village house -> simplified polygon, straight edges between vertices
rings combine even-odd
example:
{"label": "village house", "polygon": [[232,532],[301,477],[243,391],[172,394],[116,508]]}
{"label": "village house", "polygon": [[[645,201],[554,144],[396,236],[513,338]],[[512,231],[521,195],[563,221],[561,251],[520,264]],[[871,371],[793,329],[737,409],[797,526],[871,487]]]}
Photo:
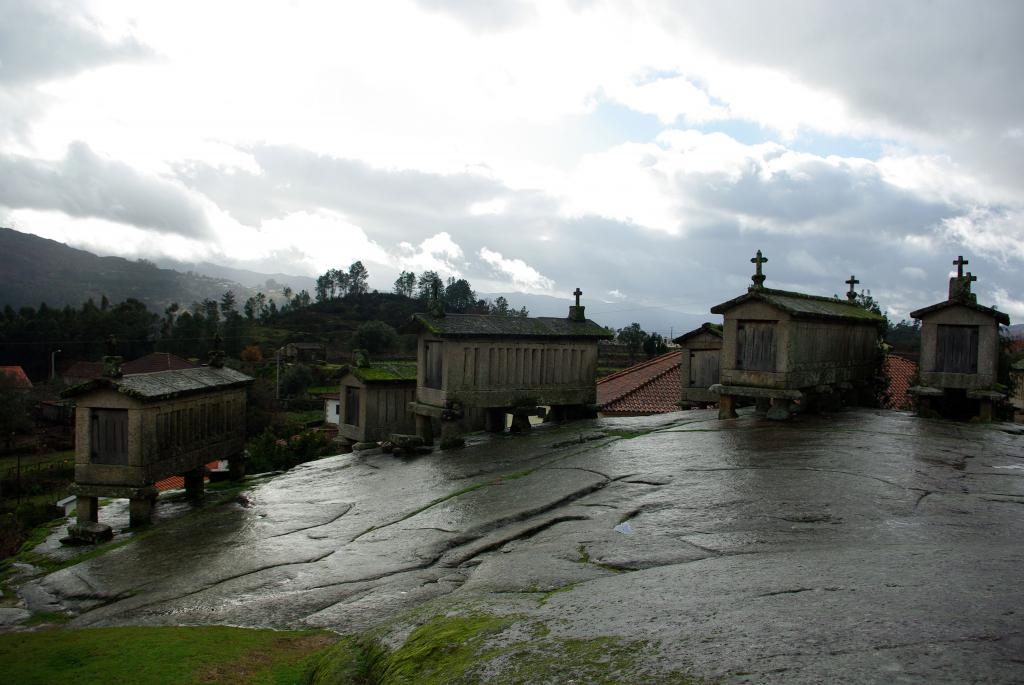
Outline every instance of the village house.
{"label": "village house", "polygon": [[415,430],[415,418],[409,406],[416,398],[417,364],[412,362],[369,361],[364,352],[358,351],[356,361],[345,369],[340,380],[340,391],[338,395],[338,422],[339,438],[349,445],[364,442],[377,442],[386,440],[391,434],[412,434]]}
{"label": "village house", "polygon": [[683,406],[693,407],[698,406],[706,406],[717,403],[719,397],[709,389],[720,381],[720,360],[723,336],[722,325],[708,322],[699,327],[672,340],[681,348],[680,368],[681,402]]}
{"label": "village house", "polygon": [[324,344],[311,342],[290,342],[284,346],[282,350],[285,360],[291,363],[308,363],[322,361],[325,359],[326,349]]}
{"label": "village house", "polygon": [[1006,393],[997,388],[999,357],[999,324],[1010,325],[1008,314],[978,304],[970,285],[978,278],[962,268],[969,263],[961,255],[953,263],[957,268],[957,275],[949,278],[948,300],[911,312],[910,316],[921,321],[920,383],[909,391],[917,398],[919,411],[925,415],[935,411],[949,415],[959,415],[963,412],[976,415],[982,420],[992,420],[993,405],[1006,399]]}
{"label": "village house", "polygon": [[0,384],[18,390],[31,390],[33,385],[21,366],[8,365],[10,366],[0,366]]}
{"label": "village house", "polygon": [[254,379],[223,366],[215,353],[211,366],[123,375],[119,356],[104,357],[105,375],[68,389],[62,395],[76,400],[75,477],[73,492],[77,497],[77,525],[69,529],[70,537],[91,540],[110,536],[110,528],[98,523],[98,497],[128,498],[130,502],[130,525],[149,523],[156,495],[155,483],[172,475],[182,475],[188,496],[202,496],[206,463],[227,458],[234,477],[242,477],[245,428],[246,388]]}
{"label": "village house", "polygon": [[712,308],[710,312],[724,316],[720,374],[720,382],[710,388],[719,396],[719,418],[734,418],[736,399],[742,397],[755,399],[759,411],[774,419],[786,419],[797,405],[805,410],[817,404],[833,405],[843,397],[853,401],[859,392],[869,388],[878,370],[879,353],[878,338],[884,317],[857,305],[854,287],[859,282],[851,275],[847,300],[765,288],[762,264],[768,261],[759,251],[751,260],[757,268],[747,293]]}
{"label": "village house", "polygon": [[545,413],[550,420],[564,420],[596,415],[595,383],[598,341],[614,337],[610,331],[585,318],[585,308],[579,304],[582,291],[575,289],[576,302],[566,317],[516,317],[445,313],[436,293],[429,313],[415,313],[402,332],[418,334],[418,362],[415,400],[410,406],[416,417],[416,433],[430,445],[437,425],[444,440],[447,436],[481,428],[496,432],[504,430],[507,414],[513,414],[512,430],[529,429],[529,416]]}

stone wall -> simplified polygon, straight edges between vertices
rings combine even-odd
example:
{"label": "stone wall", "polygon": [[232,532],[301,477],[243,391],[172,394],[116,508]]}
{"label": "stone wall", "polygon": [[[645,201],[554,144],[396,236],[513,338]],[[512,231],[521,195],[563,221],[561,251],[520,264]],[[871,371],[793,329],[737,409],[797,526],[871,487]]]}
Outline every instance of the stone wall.
{"label": "stone wall", "polygon": [[[996,383],[999,353],[998,325],[992,316],[964,306],[952,306],[928,314],[922,317],[921,336],[920,373],[921,380],[924,385],[937,388],[958,388],[963,389],[990,388]],[[937,334],[939,325],[978,325],[978,356],[977,373],[945,373],[936,371]]]}

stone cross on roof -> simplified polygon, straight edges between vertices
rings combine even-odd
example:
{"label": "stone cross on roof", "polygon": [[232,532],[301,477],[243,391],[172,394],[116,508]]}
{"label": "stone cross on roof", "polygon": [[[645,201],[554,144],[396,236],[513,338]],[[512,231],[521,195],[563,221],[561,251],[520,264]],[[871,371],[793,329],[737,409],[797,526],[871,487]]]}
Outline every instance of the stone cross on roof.
{"label": "stone cross on roof", "polygon": [[573,294],[575,297],[575,306],[578,307],[580,306],[580,298],[583,293],[579,287],[577,287]]}
{"label": "stone cross on roof", "polygon": [[953,265],[957,266],[958,272],[956,277],[961,278],[964,276],[963,267],[968,264],[969,264],[969,260],[965,260],[961,254],[953,263]]}
{"label": "stone cross on roof", "polygon": [[856,299],[855,285],[860,283],[860,281],[856,279],[854,275],[851,274],[850,279],[844,282],[850,286],[847,295],[848,300],[852,301]]}
{"label": "stone cross on roof", "polygon": [[766,278],[762,272],[762,264],[768,261],[768,259],[762,256],[761,250],[757,250],[756,257],[750,259],[750,261],[756,265],[756,274],[752,277],[755,287],[763,287],[763,284]]}

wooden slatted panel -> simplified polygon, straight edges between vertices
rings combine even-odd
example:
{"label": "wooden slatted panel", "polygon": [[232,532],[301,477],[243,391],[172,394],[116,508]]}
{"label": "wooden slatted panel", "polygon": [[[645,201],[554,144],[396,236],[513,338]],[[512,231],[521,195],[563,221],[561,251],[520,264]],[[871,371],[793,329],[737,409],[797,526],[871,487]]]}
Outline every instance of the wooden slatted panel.
{"label": "wooden slatted panel", "polygon": [[716,350],[700,350],[691,352],[690,365],[690,386],[705,388],[719,382],[719,364],[720,353]]}
{"label": "wooden slatted panel", "polygon": [[95,463],[118,465],[128,465],[128,411],[121,409],[92,409],[91,444],[91,460]]}
{"label": "wooden slatted panel", "polygon": [[737,332],[737,369],[763,371],[775,371],[776,346],[775,335],[776,322],[745,321],[738,323]]}
{"label": "wooden slatted panel", "polygon": [[359,406],[360,388],[350,386],[346,386],[345,391],[345,424],[353,426],[359,426]]}
{"label": "wooden slatted panel", "polygon": [[443,345],[440,343],[425,343],[425,350],[426,366],[424,383],[425,387],[438,389],[442,387],[442,357]]}
{"label": "wooden slatted panel", "polygon": [[939,324],[937,330],[935,368],[938,372],[963,373],[977,373],[978,351],[978,326],[943,325]]}

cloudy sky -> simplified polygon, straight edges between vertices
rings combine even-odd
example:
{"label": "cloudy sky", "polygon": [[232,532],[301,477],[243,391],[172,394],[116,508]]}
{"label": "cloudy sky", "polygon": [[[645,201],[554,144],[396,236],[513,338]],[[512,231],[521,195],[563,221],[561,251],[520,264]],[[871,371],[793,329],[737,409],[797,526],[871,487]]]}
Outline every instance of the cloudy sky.
{"label": "cloudy sky", "polygon": [[578,285],[593,310],[660,308],[699,314],[746,288],[756,248],[767,255],[768,286],[829,295],[843,292],[851,272],[896,316],[943,298],[955,255],[969,256],[980,299],[1024,320],[1024,40],[1024,2],[650,2],[417,0],[406,2],[52,2],[0,0],[0,223],[104,254],[214,262],[262,271],[313,275],[363,259],[374,287],[387,290],[402,268],[465,277],[481,292],[518,291],[566,297]]}

